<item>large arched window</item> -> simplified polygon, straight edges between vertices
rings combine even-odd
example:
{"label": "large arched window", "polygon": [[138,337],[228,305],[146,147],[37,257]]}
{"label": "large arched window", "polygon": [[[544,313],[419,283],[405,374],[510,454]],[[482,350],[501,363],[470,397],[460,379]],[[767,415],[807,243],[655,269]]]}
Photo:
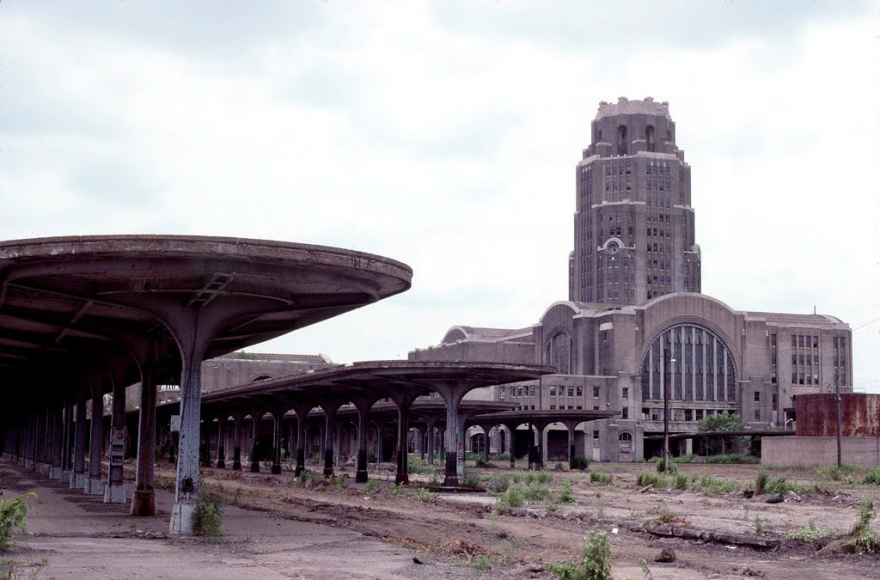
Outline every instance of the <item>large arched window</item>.
{"label": "large arched window", "polygon": [[572,348],[572,340],[566,332],[558,331],[550,340],[547,345],[547,350],[546,363],[555,367],[558,374],[571,374],[572,370],[571,352]]}
{"label": "large arched window", "polygon": [[[696,324],[682,324],[669,329],[655,339],[643,360],[641,370],[642,400],[662,400],[665,384],[670,384],[669,399],[683,401],[707,401],[736,402],[736,376],[733,358],[723,341],[710,330]],[[664,366],[664,351],[667,360]]]}

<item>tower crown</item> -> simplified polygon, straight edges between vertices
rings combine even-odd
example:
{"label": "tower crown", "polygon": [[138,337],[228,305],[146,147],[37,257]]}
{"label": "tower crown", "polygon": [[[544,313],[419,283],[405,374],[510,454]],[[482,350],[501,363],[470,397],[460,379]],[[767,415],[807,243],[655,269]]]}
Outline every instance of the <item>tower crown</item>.
{"label": "tower crown", "polygon": [[630,100],[625,97],[619,97],[617,104],[604,101],[600,102],[598,112],[595,119],[598,120],[603,117],[630,114],[646,114],[650,115],[663,116],[671,120],[668,102],[664,101],[660,103],[655,102],[653,98],[649,96],[642,100]]}

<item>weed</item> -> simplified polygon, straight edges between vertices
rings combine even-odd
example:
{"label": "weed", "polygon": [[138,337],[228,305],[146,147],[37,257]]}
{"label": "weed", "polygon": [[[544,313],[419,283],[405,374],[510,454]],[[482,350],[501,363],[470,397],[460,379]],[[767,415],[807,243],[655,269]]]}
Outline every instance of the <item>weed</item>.
{"label": "weed", "polygon": [[831,466],[821,466],[816,469],[816,473],[824,478],[839,482],[843,482],[849,484],[853,483],[852,475],[856,468],[850,465],[844,464],[839,467],[835,465]]}
{"label": "weed", "polygon": [[590,483],[599,483],[605,485],[613,485],[613,475],[609,474],[594,472],[590,472]]}
{"label": "weed", "polygon": [[576,563],[569,560],[560,564],[545,564],[545,569],[551,572],[560,580],[612,580],[611,571],[611,552],[610,543],[605,533],[593,531],[585,537],[581,550],[579,559]]}
{"label": "weed", "polygon": [[649,568],[645,559],[641,558],[638,562],[638,564],[644,575],[645,580],[653,580],[653,575]]}
{"label": "weed", "polygon": [[573,493],[571,483],[566,483],[563,488],[560,492],[558,496],[558,502],[565,504],[572,504],[577,503]]}
{"label": "weed", "polygon": [[660,523],[665,524],[672,523],[681,519],[679,515],[671,510],[664,501],[660,506],[649,511],[649,513],[656,514],[652,521],[656,523]]}
{"label": "weed", "polygon": [[376,480],[370,480],[366,483],[365,487],[365,491],[372,491],[377,490],[380,486],[379,482]]}
{"label": "weed", "polygon": [[220,497],[212,493],[203,493],[199,498],[196,508],[193,514],[193,530],[195,534],[217,540],[223,536],[223,521],[222,506]]}
{"label": "weed", "polygon": [[756,495],[760,495],[764,494],[767,487],[769,476],[765,470],[762,469],[758,471],[756,476],[754,488],[754,492]]}
{"label": "weed", "polygon": [[721,494],[735,492],[738,488],[737,484],[731,480],[720,478],[714,478],[708,475],[704,475],[698,480],[694,482],[694,490],[705,493],[717,493]]}
{"label": "weed", "polygon": [[0,500],[0,552],[8,550],[12,544],[11,535],[17,531],[24,531],[26,524],[26,516],[28,508],[26,501],[30,499],[34,499],[38,496],[32,492],[28,492],[17,497],[11,500]]}
{"label": "weed", "polygon": [[31,558],[24,560],[18,560],[10,558],[0,557],[0,580],[18,580],[26,578],[29,580],[36,580],[40,575],[42,567],[48,565],[49,561],[48,557],[43,556],[39,561],[35,561]]}
{"label": "weed", "polygon": [[678,490],[687,490],[689,482],[688,476],[682,473],[677,473],[674,478],[674,488]]}
{"label": "weed", "polygon": [[551,503],[547,503],[545,507],[546,507],[547,511],[553,513],[557,512],[559,508],[559,504],[556,502],[549,502]]}
{"label": "weed", "polygon": [[391,496],[396,497],[403,493],[403,487],[399,485],[394,485],[389,488],[389,492]]}
{"label": "weed", "polygon": [[817,527],[815,518],[811,518],[806,525],[788,534],[787,538],[808,541],[812,541],[829,534],[828,532]]}
{"label": "weed", "polygon": [[566,471],[566,466],[561,462],[557,462],[554,466],[554,470],[557,471]]}
{"label": "weed", "polygon": [[520,507],[525,504],[525,497],[521,487],[512,487],[498,496],[498,503],[505,507],[511,508]]}
{"label": "weed", "polygon": [[692,463],[696,456],[692,454],[682,456],[678,457],[673,457],[672,460],[675,464],[682,463]]}
{"label": "weed", "polygon": [[589,466],[589,461],[586,457],[582,456],[576,456],[571,463],[571,469],[576,470],[586,470]]}
{"label": "weed", "polygon": [[756,464],[760,463],[760,458],[746,454],[725,454],[721,455],[708,456],[707,461],[709,463],[724,464]]}
{"label": "weed", "polygon": [[551,497],[552,493],[546,486],[540,485],[530,485],[523,488],[523,495],[526,500],[532,502],[543,501]]}
{"label": "weed", "polygon": [[861,505],[859,518],[850,533],[851,538],[842,545],[843,549],[851,553],[860,554],[875,553],[880,551],[880,536],[870,528],[870,523],[873,519],[875,515],[873,500],[868,497]]}
{"label": "weed", "polygon": [[667,473],[670,475],[674,475],[678,473],[678,469],[674,461],[670,460],[667,469],[666,463],[663,458],[658,458],[655,463],[655,466],[657,473]]}
{"label": "weed", "polygon": [[489,478],[485,481],[484,485],[487,491],[494,493],[502,493],[510,487],[510,477],[505,474],[501,474]]}
{"label": "weed", "polygon": [[418,488],[417,492],[417,496],[418,500],[424,503],[428,503],[432,504],[436,503],[437,499],[437,495],[423,488]]}
{"label": "weed", "polygon": [[754,520],[754,526],[755,532],[761,534],[764,530],[764,521],[760,518],[757,515]]}
{"label": "weed", "polygon": [[336,488],[340,488],[340,489],[345,487],[347,478],[342,475],[338,475],[333,477],[331,481],[331,485]]}
{"label": "weed", "polygon": [[499,565],[505,566],[509,564],[515,552],[520,547],[520,540],[504,540],[501,544],[501,553],[499,561]]}
{"label": "weed", "polygon": [[473,560],[470,564],[471,567],[477,570],[488,570],[492,568],[491,561],[488,556],[484,555],[480,555]]}
{"label": "weed", "polygon": [[299,480],[299,485],[304,488],[308,488],[314,481],[315,477],[315,473],[310,470],[303,470],[300,475]]}
{"label": "weed", "polygon": [[431,472],[433,472],[433,469],[423,462],[419,456],[415,455],[407,455],[407,471],[411,474],[421,474]]}
{"label": "weed", "polygon": [[639,487],[652,486],[656,488],[667,488],[669,485],[669,479],[657,473],[644,470],[637,473],[636,484]]}
{"label": "weed", "polygon": [[550,473],[546,471],[540,471],[529,474],[534,477],[529,479],[539,484],[550,484],[554,481],[554,476]]}
{"label": "weed", "polygon": [[524,478],[522,474],[518,472],[514,472],[516,473],[513,473],[512,478],[514,484],[518,484],[522,483]]}
{"label": "weed", "polygon": [[871,484],[880,485],[880,466],[877,466],[864,477],[863,482],[865,484]]}
{"label": "weed", "polygon": [[481,487],[481,483],[482,481],[479,475],[472,473],[465,473],[460,480],[460,486],[466,488],[477,488]]}

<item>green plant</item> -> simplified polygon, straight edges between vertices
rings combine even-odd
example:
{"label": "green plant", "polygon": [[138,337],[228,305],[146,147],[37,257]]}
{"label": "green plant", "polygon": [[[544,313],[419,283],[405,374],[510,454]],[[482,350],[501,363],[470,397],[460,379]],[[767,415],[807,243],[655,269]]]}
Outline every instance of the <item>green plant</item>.
{"label": "green plant", "polygon": [[582,456],[576,456],[571,463],[571,469],[576,470],[586,470],[589,466],[589,461],[586,457]]}
{"label": "green plant", "polygon": [[417,492],[417,496],[418,500],[424,503],[429,503],[434,504],[437,500],[437,495],[423,488],[418,488]]}
{"label": "green plant", "polygon": [[706,493],[730,493],[736,491],[738,488],[737,484],[731,480],[720,478],[714,478],[708,475],[704,475],[700,479],[695,481],[693,486],[695,491]]}
{"label": "green plant", "polygon": [[765,493],[769,494],[786,493],[792,490],[792,486],[789,484],[784,476],[779,476],[768,481],[765,487]]}
{"label": "green plant", "polygon": [[853,481],[852,475],[856,468],[850,465],[844,464],[839,467],[835,465],[829,466],[823,466],[816,468],[816,473],[824,478],[829,479],[833,481],[844,482],[851,485]]}
{"label": "green plant", "polygon": [[688,476],[682,473],[677,473],[674,478],[674,488],[678,490],[686,490],[688,487],[689,480]]}
{"label": "green plant", "polygon": [[332,476],[331,485],[336,488],[344,488],[346,484],[346,478],[342,475],[338,475],[333,477]]}
{"label": "green plant", "polygon": [[488,556],[484,555],[480,555],[475,558],[470,564],[471,567],[477,570],[488,570],[492,568],[491,561]]}
{"label": "green plant", "polygon": [[36,494],[32,492],[28,492],[17,497],[11,500],[0,500],[0,552],[8,550],[12,544],[12,536],[15,531],[24,531],[26,524],[26,516],[28,508],[27,500],[37,498]]}
{"label": "green plant", "polygon": [[530,485],[523,488],[523,494],[525,499],[532,502],[543,501],[551,497],[552,493],[548,487],[541,485]]}
{"label": "green plant", "polygon": [[644,575],[645,580],[653,580],[653,575],[649,568],[645,559],[641,558],[638,562],[638,564]]}
{"label": "green plant", "polygon": [[754,528],[756,533],[762,533],[764,530],[764,521],[760,518],[757,515],[754,520]]}
{"label": "green plant", "polygon": [[875,515],[873,500],[867,497],[861,506],[859,518],[850,533],[850,539],[843,543],[842,548],[846,551],[857,554],[875,553],[880,551],[880,537],[870,528],[870,524]]}
{"label": "green plant", "polygon": [[674,475],[678,473],[678,469],[674,461],[670,461],[667,468],[666,463],[663,458],[658,458],[655,462],[655,468],[658,473],[666,473],[670,475]]}
{"label": "green plant", "polygon": [[415,455],[407,455],[407,471],[411,474],[421,474],[431,472],[433,472],[433,469],[423,462],[419,456]]}
{"label": "green plant", "polygon": [[676,457],[671,458],[673,462],[677,464],[682,463],[692,463],[695,457],[694,453],[682,456]]}
{"label": "green plant", "polygon": [[389,492],[391,496],[396,497],[403,493],[403,487],[400,485],[394,485],[389,488]]}
{"label": "green plant", "polygon": [[767,488],[768,481],[769,477],[767,472],[761,468],[758,472],[756,476],[754,488],[754,492],[756,495],[760,495],[764,494]]}
{"label": "green plant", "polygon": [[551,572],[560,580],[612,580],[611,571],[611,552],[610,543],[605,533],[593,531],[589,533],[585,538],[581,549],[580,556],[577,562],[567,561],[560,564],[545,564],[545,569]]}
{"label": "green plant", "polygon": [[669,486],[669,479],[655,472],[653,472],[644,470],[637,473],[636,482],[636,486],[641,487],[652,486],[656,488],[665,488]]}
{"label": "green plant", "polygon": [[380,486],[379,482],[376,480],[370,480],[366,483],[365,487],[365,491],[373,491],[379,488]]}
{"label": "green plant", "polygon": [[815,518],[811,518],[806,525],[789,533],[787,537],[791,539],[796,539],[806,541],[811,541],[819,538],[827,534],[827,531],[818,528]]}
{"label": "green plant", "polygon": [[223,534],[223,518],[221,500],[216,494],[210,493],[203,493],[199,498],[196,508],[193,514],[193,530],[195,534],[213,539],[219,539]]}
{"label": "green plant", "polygon": [[29,557],[25,560],[21,560],[10,558],[0,557],[0,580],[17,580],[26,578],[29,580],[36,580],[39,576],[41,572],[41,568],[48,565],[49,561],[48,557],[42,556],[38,562]]}
{"label": "green plant", "polygon": [[489,477],[484,483],[485,488],[492,493],[501,493],[507,490],[510,486],[510,477],[504,473],[496,476]]}
{"label": "green plant", "polygon": [[506,491],[499,495],[497,502],[498,503],[505,507],[511,508],[520,507],[525,504],[525,497],[521,487],[511,487]]}
{"label": "green plant", "polygon": [[871,484],[880,485],[880,466],[877,466],[866,475],[863,480],[863,484]]}
{"label": "green plant", "polygon": [[465,473],[460,480],[460,486],[466,488],[479,488],[481,485],[481,479],[479,475],[472,473]]}
{"label": "green plant", "polygon": [[566,483],[563,487],[558,496],[558,502],[565,504],[572,504],[577,503],[573,493],[571,483]]}
{"label": "green plant", "polygon": [[315,473],[310,470],[303,470],[299,477],[299,485],[304,488],[308,488],[313,482],[315,478]]}
{"label": "green plant", "polygon": [[613,485],[613,475],[609,474],[594,472],[590,472],[590,483],[599,483],[605,485]]}
{"label": "green plant", "polygon": [[665,524],[672,523],[681,519],[679,515],[671,510],[664,501],[660,506],[648,511],[652,514],[656,514],[652,521]]}
{"label": "green plant", "polygon": [[760,458],[746,454],[723,454],[721,455],[715,455],[707,458],[707,463],[722,464],[756,464],[760,463]]}

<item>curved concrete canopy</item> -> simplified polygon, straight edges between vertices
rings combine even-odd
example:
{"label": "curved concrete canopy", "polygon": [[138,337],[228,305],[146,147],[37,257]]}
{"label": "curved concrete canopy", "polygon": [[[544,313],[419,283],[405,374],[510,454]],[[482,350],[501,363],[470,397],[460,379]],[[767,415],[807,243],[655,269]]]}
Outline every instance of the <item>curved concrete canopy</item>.
{"label": "curved concrete canopy", "polygon": [[[105,363],[110,353],[130,353],[159,334],[165,342],[174,338],[167,325],[178,313],[205,311],[209,305],[216,325],[203,354],[211,357],[252,345],[409,289],[413,271],[406,265],[383,257],[337,248],[251,239],[188,236],[134,235],[48,238],[0,242],[0,375],[17,371],[31,373],[40,368],[66,366],[75,359],[82,368]],[[166,348],[170,361],[179,358],[176,348]]]}

